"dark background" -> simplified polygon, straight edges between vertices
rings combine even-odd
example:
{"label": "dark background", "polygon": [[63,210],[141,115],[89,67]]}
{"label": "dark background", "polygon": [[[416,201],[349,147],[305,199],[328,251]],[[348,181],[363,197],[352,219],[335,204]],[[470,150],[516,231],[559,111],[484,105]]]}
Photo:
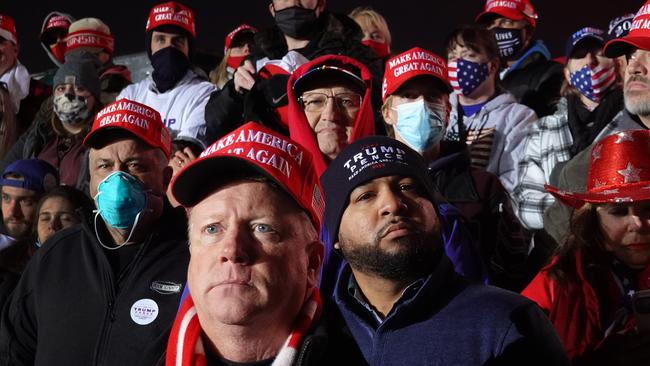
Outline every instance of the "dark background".
{"label": "dark background", "polygon": [[[40,45],[38,38],[43,19],[52,10],[67,12],[77,19],[93,16],[102,19],[111,29],[115,39],[115,56],[144,51],[144,28],[150,7],[159,1],[129,0],[87,0],[83,2],[67,0],[5,0],[0,3],[0,12],[8,14],[16,20],[20,50],[19,60],[33,73],[54,67]],[[480,0],[386,0],[377,1],[347,0],[328,0],[328,10],[347,13],[358,5],[370,5],[386,17],[393,37],[393,49],[399,51],[418,45],[440,53],[444,39],[458,24],[471,22],[481,10],[484,2]],[[606,28],[610,19],[628,12],[636,12],[643,4],[644,0],[532,0],[539,14],[536,36],[544,41],[555,56],[561,56],[565,41],[572,32],[584,26]],[[184,0],[183,3],[194,10],[196,19],[197,39],[197,48],[221,56],[224,36],[242,22],[261,27],[269,26],[273,21],[268,11],[269,0]]]}

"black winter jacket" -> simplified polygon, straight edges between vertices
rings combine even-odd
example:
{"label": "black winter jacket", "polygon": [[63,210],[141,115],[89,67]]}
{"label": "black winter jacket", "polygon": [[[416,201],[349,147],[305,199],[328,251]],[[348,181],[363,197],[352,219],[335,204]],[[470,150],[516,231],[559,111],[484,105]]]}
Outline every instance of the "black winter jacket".
{"label": "black winter jacket", "polygon": [[152,230],[153,234],[142,244],[129,264],[125,266],[119,276],[115,276],[103,249],[97,241],[93,227],[84,223],[56,233],[33,257],[3,311],[0,332],[0,365],[152,365],[164,350],[169,331],[177,311],[182,289],[185,284],[189,255],[184,232],[178,220],[168,209]]}

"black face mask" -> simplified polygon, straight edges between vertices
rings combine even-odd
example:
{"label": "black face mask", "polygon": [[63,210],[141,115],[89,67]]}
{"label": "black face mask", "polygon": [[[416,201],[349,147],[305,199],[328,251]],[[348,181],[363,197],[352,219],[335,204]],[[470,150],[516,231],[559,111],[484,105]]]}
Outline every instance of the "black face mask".
{"label": "black face mask", "polygon": [[152,76],[158,91],[163,93],[173,88],[176,84],[187,72],[190,67],[190,63],[188,57],[182,52],[176,48],[170,46],[158,51],[151,56],[150,60],[154,69]]}
{"label": "black face mask", "polygon": [[279,29],[287,36],[297,39],[308,39],[317,27],[318,21],[315,10],[295,6],[280,10],[275,12],[275,22]]}
{"label": "black face mask", "polygon": [[497,42],[501,58],[507,61],[513,60],[517,58],[523,46],[522,37],[522,29],[494,28],[493,27],[492,31]]}

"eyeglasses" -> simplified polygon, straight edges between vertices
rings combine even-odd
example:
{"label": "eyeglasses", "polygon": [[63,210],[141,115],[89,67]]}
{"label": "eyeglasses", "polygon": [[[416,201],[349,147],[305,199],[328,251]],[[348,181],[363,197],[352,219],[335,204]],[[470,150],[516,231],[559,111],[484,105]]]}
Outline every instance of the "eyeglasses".
{"label": "eyeglasses", "polygon": [[298,99],[305,112],[312,112],[316,113],[321,112],[325,109],[328,99],[332,98],[339,109],[348,111],[349,112],[353,112],[359,109],[362,102],[362,95],[355,93],[341,93],[333,96],[322,93],[308,93],[310,94],[305,94]]}

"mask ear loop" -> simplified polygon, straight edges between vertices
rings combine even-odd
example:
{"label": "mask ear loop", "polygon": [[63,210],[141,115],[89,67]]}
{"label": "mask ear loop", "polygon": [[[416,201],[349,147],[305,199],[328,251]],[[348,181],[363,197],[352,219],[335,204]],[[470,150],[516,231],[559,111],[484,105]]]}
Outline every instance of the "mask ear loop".
{"label": "mask ear loop", "polygon": [[124,246],[128,245],[137,244],[134,242],[129,242],[134,232],[143,211],[137,214],[128,236],[126,240],[121,244],[117,245],[114,247],[110,247],[104,244],[98,232],[97,225],[97,218],[100,214],[100,210],[96,210],[95,216],[93,221],[95,234],[98,241],[102,247],[108,250],[116,250]]}
{"label": "mask ear loop", "polygon": [[[102,247],[108,250],[116,250],[124,246],[128,245],[137,244],[134,242],[129,242],[132,236],[143,212],[150,212],[154,211],[146,207],[148,200],[145,203],[145,207],[142,211],[137,214],[128,236],[126,240],[121,244],[114,247],[110,247],[104,244],[98,232],[97,225],[97,218],[100,214],[100,210],[92,210],[96,213],[93,220],[93,224],[96,237],[98,241]],[[149,190],[145,190],[145,193],[151,192],[150,188]],[[95,198],[96,201],[96,197],[102,192],[98,192]],[[115,172],[108,176],[110,176],[118,172]],[[107,177],[103,180],[105,180],[109,177]]]}

